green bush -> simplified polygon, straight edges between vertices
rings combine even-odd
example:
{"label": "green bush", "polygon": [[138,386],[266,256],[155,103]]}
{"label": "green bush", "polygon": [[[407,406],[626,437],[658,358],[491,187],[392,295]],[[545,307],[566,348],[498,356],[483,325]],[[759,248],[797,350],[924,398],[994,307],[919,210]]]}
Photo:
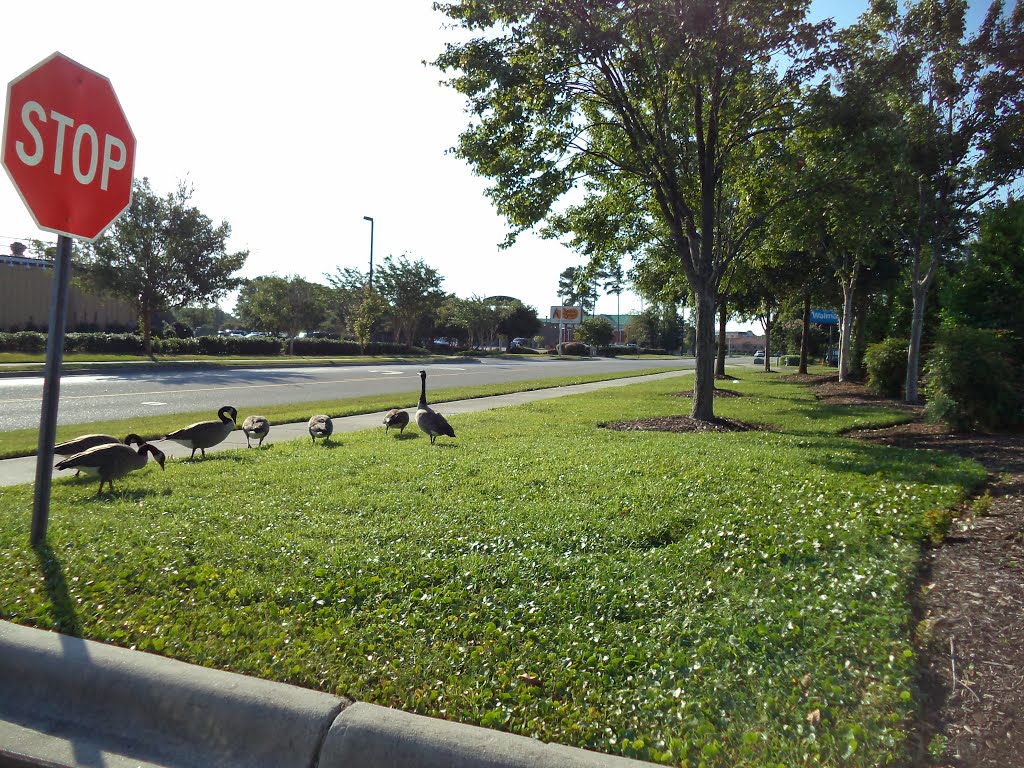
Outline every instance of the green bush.
{"label": "green bush", "polygon": [[21,331],[10,333],[0,333],[0,350],[27,353],[41,353],[46,351],[47,334],[31,331]]}
{"label": "green bush", "polygon": [[967,430],[978,428],[993,431],[1012,429],[1024,423],[1024,395],[1022,391],[1021,361],[1014,359],[1011,340],[997,331],[964,327],[948,327],[940,330],[937,340],[925,363],[925,393],[927,401],[926,411],[930,419],[944,422],[956,429]]}
{"label": "green bush", "polygon": [[897,398],[902,395],[907,373],[908,342],[904,339],[888,338],[867,347],[864,357],[864,362],[867,373],[867,386],[870,391],[880,396]]}
{"label": "green bush", "polygon": [[786,366],[799,366],[800,362],[800,355],[783,355],[780,359],[780,364]]}
{"label": "green bush", "polygon": [[583,356],[590,356],[590,347],[587,345],[580,342],[563,342],[558,345],[558,354],[564,355]]}
{"label": "green bush", "polygon": [[292,350],[293,355],[322,355],[349,356],[362,354],[358,342],[350,340],[315,338],[304,338],[294,338]]}
{"label": "green bush", "polygon": [[69,353],[87,353],[121,355],[142,355],[144,350],[142,337],[133,333],[66,333],[64,341],[64,352]]}
{"label": "green bush", "polygon": [[195,338],[199,345],[200,353],[206,355],[238,355],[275,356],[282,354],[282,345],[280,340],[274,337],[207,336]]}
{"label": "green bush", "polygon": [[197,355],[201,353],[200,345],[197,338],[180,338],[170,337],[154,342],[154,352],[159,354],[172,355]]}

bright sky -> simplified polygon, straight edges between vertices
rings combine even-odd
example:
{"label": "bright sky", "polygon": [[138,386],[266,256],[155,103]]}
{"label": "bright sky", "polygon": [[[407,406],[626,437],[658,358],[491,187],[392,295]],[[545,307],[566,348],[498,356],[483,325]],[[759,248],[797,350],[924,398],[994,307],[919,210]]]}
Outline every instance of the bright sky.
{"label": "bright sky", "polygon": [[[583,260],[561,244],[526,235],[509,251],[496,248],[508,230],[483,193],[486,185],[464,162],[445,153],[468,123],[461,95],[440,84],[441,72],[421,62],[434,59],[454,34],[426,0],[349,3],[303,2],[282,5],[184,0],[170,6],[111,0],[6,3],[3,11],[4,41],[0,49],[0,79],[7,83],[56,50],[110,79],[137,139],[136,177],[148,177],[157,194],[169,193],[182,178],[194,186],[193,204],[216,221],[227,220],[233,228],[230,250],[249,249],[244,276],[298,274],[315,281],[340,266],[368,269],[371,225],[362,217],[374,217],[374,265],[390,254],[422,259],[445,276],[444,289],[460,296],[509,294],[535,306],[543,317],[555,303],[559,272]],[[38,229],[6,174],[0,174],[0,253],[7,253],[12,239],[56,239]],[[815,16],[832,15],[845,26],[867,5],[866,0],[815,0]],[[622,312],[639,311],[640,300],[630,292],[621,296]],[[600,296],[596,311],[614,313],[615,296]]]}

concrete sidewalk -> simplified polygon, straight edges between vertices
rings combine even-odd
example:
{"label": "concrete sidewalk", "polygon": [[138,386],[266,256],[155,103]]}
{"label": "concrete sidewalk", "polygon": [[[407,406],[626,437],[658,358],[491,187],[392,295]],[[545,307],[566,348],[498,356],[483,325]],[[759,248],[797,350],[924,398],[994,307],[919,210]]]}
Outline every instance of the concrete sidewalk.
{"label": "concrete sidewalk", "polygon": [[[560,397],[649,381],[692,374],[692,369],[669,372],[494,396],[432,404],[433,408],[447,417]],[[32,457],[0,460],[0,487],[35,482],[36,458]],[[385,411],[332,419],[335,434],[383,427],[382,422]],[[309,436],[306,422],[273,425],[263,445],[303,438],[308,440]],[[169,458],[188,458],[192,451],[170,441],[154,439],[153,443]],[[245,449],[246,441],[244,433],[237,429],[220,445],[207,449],[208,452]],[[54,472],[54,478],[74,476],[72,472]],[[89,424],[82,424],[82,434],[89,434]],[[243,421],[247,413],[239,413],[239,422]],[[411,422],[407,429],[417,430],[416,425]],[[411,417],[416,408],[413,404],[409,409]]]}

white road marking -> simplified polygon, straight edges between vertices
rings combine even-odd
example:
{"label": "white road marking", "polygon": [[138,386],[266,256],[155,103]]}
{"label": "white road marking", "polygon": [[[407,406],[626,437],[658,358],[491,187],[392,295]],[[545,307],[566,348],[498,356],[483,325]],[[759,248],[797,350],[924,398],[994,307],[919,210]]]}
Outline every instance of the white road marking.
{"label": "white road marking", "polygon": [[169,404],[165,402],[150,401],[140,403],[145,406],[163,406]]}

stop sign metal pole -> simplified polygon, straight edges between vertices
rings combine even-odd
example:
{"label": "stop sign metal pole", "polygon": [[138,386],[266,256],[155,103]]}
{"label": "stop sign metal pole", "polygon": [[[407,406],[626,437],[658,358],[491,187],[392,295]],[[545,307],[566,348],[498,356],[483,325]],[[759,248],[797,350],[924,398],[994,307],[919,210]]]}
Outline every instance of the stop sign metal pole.
{"label": "stop sign metal pole", "polygon": [[45,373],[37,457],[33,512],[30,535],[30,545],[35,546],[45,540],[48,522],[61,371],[71,267],[72,239],[62,235],[58,237],[47,339]]}

